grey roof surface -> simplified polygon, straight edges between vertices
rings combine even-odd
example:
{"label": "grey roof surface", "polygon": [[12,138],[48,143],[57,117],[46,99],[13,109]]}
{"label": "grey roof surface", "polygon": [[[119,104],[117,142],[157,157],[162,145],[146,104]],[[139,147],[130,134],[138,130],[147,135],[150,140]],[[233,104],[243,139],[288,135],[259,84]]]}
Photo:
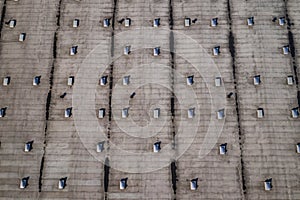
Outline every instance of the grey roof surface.
{"label": "grey roof surface", "polygon": [[[300,56],[300,2],[296,0],[200,0],[150,0],[146,1],[134,0],[27,0],[23,1],[3,0],[0,3],[1,29],[0,54],[0,80],[10,76],[10,85],[0,85],[0,108],[6,108],[4,117],[0,117],[0,200],[19,199],[233,199],[300,199],[299,154],[296,147],[300,142],[300,118],[292,118],[291,110],[300,106],[300,92],[298,83]],[[272,179],[272,189],[267,192],[263,186],[266,179]],[[198,177],[198,189],[190,190],[190,181]],[[127,189],[120,190],[120,179],[127,177]],[[29,176],[27,188],[20,189],[20,181]],[[29,141],[33,141],[31,151],[25,153],[24,146]],[[153,143],[161,141],[159,152],[153,153]],[[64,189],[59,189],[59,180],[68,177]],[[264,118],[257,118],[257,108],[264,108]],[[73,107],[71,118],[65,118],[65,109]],[[226,143],[226,155],[220,155],[219,146]],[[220,45],[220,55],[214,56],[211,49]],[[260,74],[260,85],[253,85],[253,77]],[[13,29],[5,22],[16,18],[16,25]],[[41,76],[39,85],[33,86],[32,79],[37,76]],[[127,119],[121,116],[122,108],[129,108]],[[187,110],[194,107],[194,118],[188,118]],[[71,46],[78,46],[76,55],[70,56]],[[101,85],[98,80],[107,75],[107,85]],[[254,26],[247,26],[247,19],[254,16]],[[123,85],[123,76],[130,76],[130,84]],[[217,112],[224,109],[224,119],[217,119]],[[294,85],[287,85],[287,76],[293,76]],[[215,87],[215,77],[221,77],[221,86]],[[160,27],[153,27],[153,20],[160,18]],[[212,28],[211,23],[212,18],[218,18],[218,25]],[[73,19],[81,20],[78,28],[73,28]],[[123,54],[124,46],[131,46],[129,55]],[[152,111],[159,107],[159,118],[154,118]],[[289,54],[283,55],[282,46],[289,46]],[[286,24],[280,26],[277,20],[285,16]],[[74,77],[74,84],[70,87],[67,83],[68,77]],[[105,109],[105,117],[98,118],[99,109]],[[153,56],[154,47],[160,47],[159,56]],[[188,86],[186,78],[193,75],[193,84]],[[103,19],[110,19],[109,27],[103,27]],[[26,33],[25,41],[19,42],[20,33]],[[189,27],[184,26],[185,18],[192,19]],[[124,27],[125,18],[130,18],[130,27]],[[98,143],[103,143],[103,151],[97,152]],[[104,162],[107,157],[110,165],[109,172]]]}

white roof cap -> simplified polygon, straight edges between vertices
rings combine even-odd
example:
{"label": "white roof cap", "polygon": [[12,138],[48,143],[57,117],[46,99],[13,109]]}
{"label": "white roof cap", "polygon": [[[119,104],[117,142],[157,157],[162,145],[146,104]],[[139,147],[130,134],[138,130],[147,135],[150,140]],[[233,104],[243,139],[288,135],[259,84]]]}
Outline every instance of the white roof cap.
{"label": "white roof cap", "polygon": [[126,18],[125,21],[125,25],[124,23],[125,27],[129,27],[131,24],[131,19],[130,18]]}
{"label": "white roof cap", "polygon": [[100,108],[98,112],[98,117],[100,118],[104,118],[105,114],[105,108]]}
{"label": "white roof cap", "polygon": [[187,80],[187,85],[193,85],[194,81],[194,76],[192,75],[193,76],[188,76],[186,80]]}
{"label": "white roof cap", "polygon": [[225,116],[225,110],[224,109],[220,109],[219,111],[218,109],[217,115],[217,119],[223,119]]}
{"label": "white roof cap", "polygon": [[36,86],[40,84],[40,80],[41,76],[35,76],[33,79],[33,85]]}
{"label": "white roof cap", "polygon": [[194,178],[196,179],[192,179],[190,182],[190,189],[192,190],[196,190],[198,187],[198,178]]}
{"label": "white roof cap", "polygon": [[189,18],[185,18],[184,23],[185,27],[189,27],[191,24],[191,19]]}
{"label": "white roof cap", "polygon": [[109,27],[110,23],[110,20],[106,18],[106,19],[103,20],[103,26],[105,27]]}
{"label": "white roof cap", "polygon": [[283,46],[282,49],[284,55],[290,54],[289,53],[289,46]]}
{"label": "white roof cap", "polygon": [[123,108],[122,111],[122,118],[127,118],[129,114],[129,108]]}
{"label": "white roof cap", "polygon": [[160,18],[157,18],[153,20],[153,25],[154,27],[158,27],[160,24]]}
{"label": "white roof cap", "polygon": [[219,147],[220,156],[221,155],[225,155],[227,151],[227,143],[223,143],[225,144],[221,144]]}
{"label": "white roof cap", "polygon": [[160,53],[160,47],[155,47],[153,50],[153,54],[154,56],[158,56]]}
{"label": "white roof cap", "polygon": [[257,118],[263,118],[264,116],[264,109],[262,108],[258,108],[257,111]]}
{"label": "white roof cap", "polygon": [[67,177],[59,179],[58,186],[58,187],[60,190],[64,189],[66,185]]}
{"label": "white roof cap", "polygon": [[213,48],[213,55],[216,56],[220,54],[220,46],[217,46]]}
{"label": "white roof cap", "polygon": [[77,50],[78,46],[72,46],[70,49],[70,55],[72,55],[72,56],[77,54]]}
{"label": "white roof cap", "polygon": [[19,36],[19,40],[20,42],[25,41],[26,37],[26,33],[21,33]]}
{"label": "white roof cap", "polygon": [[129,76],[124,76],[123,79],[123,85],[129,85],[130,81],[130,76],[128,75]]}
{"label": "white roof cap", "polygon": [[103,142],[99,142],[97,145],[97,152],[101,152],[105,149],[104,148],[105,141],[101,141]]}
{"label": "white roof cap", "polygon": [[102,76],[100,80],[100,85],[104,86],[105,85],[107,84],[107,80],[108,76]]}
{"label": "white roof cap", "polygon": [[124,55],[129,55],[130,51],[130,46],[125,46],[124,49]]}
{"label": "white roof cap", "polygon": [[211,21],[211,25],[212,27],[216,27],[218,24],[218,18],[212,18]]}
{"label": "white roof cap", "polygon": [[33,141],[28,141],[30,142],[26,142],[25,145],[24,151],[26,152],[30,152],[32,149],[32,147]]}
{"label": "white roof cap", "polygon": [[248,27],[249,26],[253,26],[254,24],[254,17],[249,17],[247,20]]}
{"label": "white roof cap", "polygon": [[74,76],[70,76],[68,79],[67,85],[70,86],[72,86],[74,83]]}
{"label": "white roof cap", "polygon": [[287,84],[289,85],[293,85],[294,83],[294,81],[293,76],[288,76],[287,79]]}
{"label": "white roof cap", "polygon": [[120,181],[120,189],[123,190],[127,188],[127,182],[128,178],[122,178]]}
{"label": "white roof cap", "polygon": [[9,26],[10,28],[14,28],[16,25],[16,20],[12,19],[14,20],[10,20],[9,22]]}
{"label": "white roof cap", "polygon": [[299,111],[298,106],[297,108],[293,108],[291,111],[293,119],[294,118],[298,118],[299,116]]}
{"label": "white roof cap", "polygon": [[159,145],[161,145],[161,141],[157,141],[159,142],[155,142],[153,145],[153,152],[157,153],[158,152],[161,150],[161,146]]}
{"label": "white roof cap", "polygon": [[220,87],[222,82],[221,79],[221,77],[216,77],[215,80],[215,85],[216,87]]}
{"label": "white roof cap", "polygon": [[28,185],[29,177],[25,177],[21,179],[20,183],[20,187],[21,189],[25,189]]}
{"label": "white roof cap", "polygon": [[10,84],[10,77],[8,76],[4,78],[3,81],[3,85],[6,86]]}
{"label": "white roof cap", "polygon": [[279,25],[281,26],[285,25],[285,18],[284,17],[280,17],[278,21]]}
{"label": "white roof cap", "polygon": [[154,111],[153,115],[154,113],[154,118],[159,118],[160,114],[160,108],[155,108]]}
{"label": "white roof cap", "polygon": [[253,81],[254,85],[259,85],[261,83],[260,76],[261,75],[256,75],[255,77],[254,75]]}
{"label": "white roof cap", "polygon": [[73,28],[77,28],[79,25],[79,19],[74,19],[73,22]]}
{"label": "white roof cap", "polygon": [[264,187],[266,191],[270,191],[272,188],[272,178],[268,179],[267,178],[264,182]]}
{"label": "white roof cap", "polygon": [[0,111],[0,117],[4,117],[6,114],[6,108],[1,108]]}
{"label": "white roof cap", "polygon": [[65,110],[65,117],[67,118],[71,117],[72,113],[72,108],[71,107],[66,109]]}
{"label": "white roof cap", "polygon": [[188,118],[194,118],[195,114],[195,108],[189,108],[188,111]]}

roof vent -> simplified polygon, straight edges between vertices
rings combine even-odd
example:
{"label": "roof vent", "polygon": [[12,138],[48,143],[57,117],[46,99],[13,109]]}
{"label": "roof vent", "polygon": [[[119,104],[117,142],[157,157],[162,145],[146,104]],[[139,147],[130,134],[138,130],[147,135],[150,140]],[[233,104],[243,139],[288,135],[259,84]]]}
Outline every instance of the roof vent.
{"label": "roof vent", "polygon": [[159,118],[160,114],[160,108],[155,108],[154,111],[154,118],[157,118],[155,119]]}
{"label": "roof vent", "polygon": [[217,119],[219,119],[219,120],[224,118],[225,116],[225,110],[223,109],[221,109],[217,111]]}
{"label": "roof vent", "polygon": [[291,111],[292,115],[292,118],[298,118],[299,116],[299,109],[297,106],[295,109],[294,107]]}
{"label": "roof vent", "polygon": [[122,111],[122,118],[127,118],[129,114],[129,108],[123,108]]}
{"label": "roof vent", "polygon": [[160,55],[160,47],[155,47],[153,50],[153,55],[156,56]]}
{"label": "roof vent", "polygon": [[72,56],[77,54],[77,52],[78,46],[72,46],[70,49],[70,55]]}
{"label": "roof vent", "polygon": [[221,79],[221,77],[216,77],[215,80],[215,85],[216,87],[220,87],[222,82]]}
{"label": "roof vent", "polygon": [[129,27],[131,24],[131,19],[130,18],[126,18],[125,21],[125,25],[124,23],[125,27]]}
{"label": "roof vent", "polygon": [[59,189],[61,190],[65,188],[66,187],[67,177],[66,177],[59,179],[58,186]]}
{"label": "roof vent", "polygon": [[193,85],[194,83],[194,76],[192,75],[193,76],[188,76],[187,79],[187,85]]}
{"label": "roof vent", "polygon": [[73,86],[74,82],[74,76],[70,76],[68,79],[67,85],[69,86]]}
{"label": "roof vent", "polygon": [[110,19],[107,19],[107,18],[103,20],[103,27],[107,28],[108,27],[110,26]]}
{"label": "roof vent", "polygon": [[79,19],[74,19],[73,22],[73,28],[77,28],[79,25]]}
{"label": "roof vent", "polygon": [[100,108],[98,112],[98,116],[101,120],[102,117],[103,119],[105,115],[105,108]]}
{"label": "roof vent", "polygon": [[41,76],[35,76],[33,80],[33,85],[36,86],[40,84],[40,82]]}
{"label": "roof vent", "polygon": [[161,141],[158,141],[154,143],[153,146],[153,152],[157,153],[158,152],[161,150]]}
{"label": "roof vent", "polygon": [[213,54],[214,56],[218,56],[220,53],[220,46],[217,46],[213,48]]}
{"label": "roof vent", "polygon": [[189,27],[191,24],[191,19],[189,18],[185,18],[184,23],[185,27]]}
{"label": "roof vent", "polygon": [[285,18],[284,17],[280,17],[278,21],[278,22],[280,26],[284,26],[285,24]]}
{"label": "roof vent", "polygon": [[253,80],[253,84],[256,85],[260,85],[261,82],[260,75],[255,75],[257,76],[254,76]]}
{"label": "roof vent", "polygon": [[9,26],[10,28],[14,28],[16,25],[16,23],[17,21],[13,19],[14,20],[10,20],[9,22]]}
{"label": "roof vent", "polygon": [[128,178],[122,178],[120,181],[120,189],[122,190],[126,189],[128,185],[127,184]]}
{"label": "roof vent", "polygon": [[264,182],[264,187],[266,191],[270,191],[272,188],[272,178],[268,178],[270,179],[266,179]]}
{"label": "roof vent", "polygon": [[160,18],[157,18],[153,20],[153,27],[159,27],[160,25]]}
{"label": "roof vent", "polygon": [[192,179],[190,182],[190,189],[192,190],[196,190],[198,187],[198,178],[194,178],[196,179]]}
{"label": "roof vent", "polygon": [[254,24],[254,17],[249,17],[247,20],[247,25],[249,26],[253,26]]}
{"label": "roof vent", "polygon": [[124,55],[129,55],[131,51],[130,50],[131,47],[129,46],[125,46],[124,49]]}
{"label": "roof vent", "polygon": [[4,86],[8,86],[10,83],[11,78],[8,76],[3,79],[3,84]]}
{"label": "roof vent", "polygon": [[219,147],[219,151],[220,155],[225,155],[227,151],[227,143],[223,143],[225,144],[221,144]]}
{"label": "roof vent", "polygon": [[65,110],[65,118],[70,118],[72,115],[72,107],[68,108]]}
{"label": "roof vent", "polygon": [[102,76],[100,80],[100,84],[101,86],[105,86],[107,83],[108,76]]}
{"label": "roof vent", "polygon": [[31,177],[25,177],[21,179],[20,183],[20,187],[21,189],[25,189],[28,185],[29,179]]}
{"label": "roof vent", "polygon": [[26,33],[21,33],[19,36],[19,41],[21,42],[25,41],[26,37]]}
{"label": "roof vent", "polygon": [[124,76],[123,79],[123,85],[129,85],[130,81],[130,76]]}
{"label": "roof vent", "polygon": [[212,27],[216,27],[218,24],[218,18],[212,18],[211,20],[211,24],[210,24]]}
{"label": "roof vent", "polygon": [[105,141],[101,141],[103,142],[99,142],[97,145],[97,151],[98,153],[103,151],[104,149],[104,147]]}
{"label": "roof vent", "polygon": [[188,118],[191,118],[189,119],[194,118],[195,114],[195,108],[189,108],[188,111]]}
{"label": "roof vent", "polygon": [[29,141],[25,143],[25,146],[24,151],[26,152],[30,152],[32,150],[33,142],[35,141]]}
{"label": "roof vent", "polygon": [[262,108],[258,108],[257,111],[257,118],[263,118],[264,116],[264,109]]}
{"label": "roof vent", "polygon": [[6,111],[7,107],[3,107],[5,108],[0,108],[0,118],[2,118],[6,116]]}
{"label": "roof vent", "polygon": [[293,76],[288,76],[287,79],[287,84],[289,85],[293,85],[294,84],[294,80]]}
{"label": "roof vent", "polygon": [[285,55],[289,54],[289,50],[290,52],[289,47],[288,45],[285,46],[283,46],[282,49],[283,54]]}

